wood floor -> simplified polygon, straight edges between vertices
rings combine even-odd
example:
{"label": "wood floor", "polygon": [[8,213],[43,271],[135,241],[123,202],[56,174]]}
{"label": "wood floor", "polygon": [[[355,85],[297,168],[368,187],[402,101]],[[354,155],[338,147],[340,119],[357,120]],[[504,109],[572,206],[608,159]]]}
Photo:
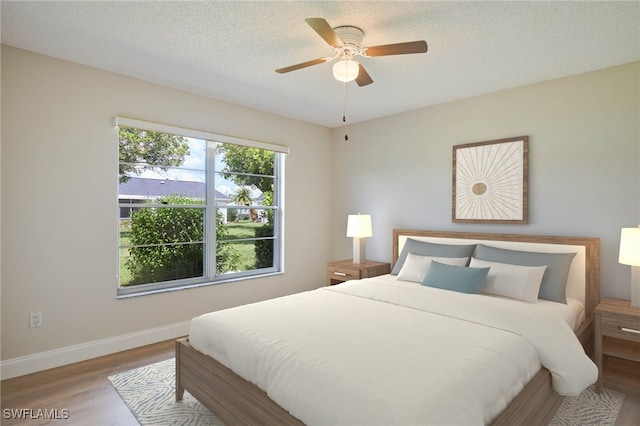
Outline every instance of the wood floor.
{"label": "wood floor", "polygon": [[605,357],[604,364],[604,383],[605,389],[610,389],[625,393],[625,399],[620,413],[616,421],[616,425],[636,425],[640,424],[640,364],[635,362],[612,357]]}
{"label": "wood floor", "polygon": [[[1,398],[2,416],[0,420],[1,425],[43,425],[47,424],[72,426],[134,425],[138,424],[108,380],[107,376],[174,357],[175,342],[171,340],[103,357],[7,380],[1,381]],[[637,425],[640,418],[640,392],[626,391],[625,401],[616,423],[617,426]],[[9,418],[12,409],[32,409],[33,417],[37,417],[37,410],[47,410],[60,418],[52,420],[34,419],[30,420]]]}
{"label": "wood floor", "polygon": [[[175,342],[171,340],[115,354],[2,381],[1,386],[2,425],[41,425],[45,424],[74,426],[139,425],[110,383],[107,377],[114,374],[174,357]],[[32,409],[35,417],[37,409],[58,410],[59,417],[64,417],[64,410],[68,410],[68,419],[53,420],[49,422],[38,419],[26,421],[6,418],[6,409]]]}

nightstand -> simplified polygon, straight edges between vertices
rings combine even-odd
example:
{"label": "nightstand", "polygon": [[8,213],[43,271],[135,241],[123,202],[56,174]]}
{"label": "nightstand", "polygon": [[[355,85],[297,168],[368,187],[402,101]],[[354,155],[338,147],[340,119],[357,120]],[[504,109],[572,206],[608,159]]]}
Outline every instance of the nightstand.
{"label": "nightstand", "polygon": [[328,262],[327,277],[329,285],[333,285],[350,280],[356,280],[373,277],[390,273],[390,263],[385,262],[367,261],[358,264],[354,263],[351,258],[347,260],[334,261]]}
{"label": "nightstand", "polygon": [[595,309],[595,360],[598,367],[598,380],[595,387],[597,393],[601,392],[605,383],[609,386],[626,390],[640,391],[640,309],[631,307],[628,300],[604,298]]}

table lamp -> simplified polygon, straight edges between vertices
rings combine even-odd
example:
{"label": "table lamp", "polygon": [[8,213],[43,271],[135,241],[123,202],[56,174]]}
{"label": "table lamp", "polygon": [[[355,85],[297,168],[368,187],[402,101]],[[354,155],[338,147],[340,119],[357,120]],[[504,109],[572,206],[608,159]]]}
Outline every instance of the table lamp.
{"label": "table lamp", "polygon": [[619,263],[627,265],[631,265],[631,307],[640,308],[640,227],[635,228],[622,228],[621,232],[619,258]]}
{"label": "table lamp", "polygon": [[358,214],[356,215],[348,215],[347,229],[346,236],[349,237],[353,237],[353,263],[361,263],[366,262],[366,242],[365,238],[373,236],[372,235],[371,215],[364,215]]}

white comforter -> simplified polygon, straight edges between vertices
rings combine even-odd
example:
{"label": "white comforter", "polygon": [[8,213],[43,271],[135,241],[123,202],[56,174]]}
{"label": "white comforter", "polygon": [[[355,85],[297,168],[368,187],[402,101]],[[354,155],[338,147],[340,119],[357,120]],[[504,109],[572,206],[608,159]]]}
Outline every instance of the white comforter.
{"label": "white comforter", "polygon": [[450,292],[396,280],[392,275],[357,281],[203,315],[192,320],[189,343],[198,350],[216,359],[265,391],[269,397],[307,424],[375,424],[398,425],[485,424],[492,421],[543,365],[552,372],[554,390],[563,395],[577,394],[596,381],[597,369],[584,352],[573,332],[563,320],[549,318],[535,311],[514,310],[508,300]]}

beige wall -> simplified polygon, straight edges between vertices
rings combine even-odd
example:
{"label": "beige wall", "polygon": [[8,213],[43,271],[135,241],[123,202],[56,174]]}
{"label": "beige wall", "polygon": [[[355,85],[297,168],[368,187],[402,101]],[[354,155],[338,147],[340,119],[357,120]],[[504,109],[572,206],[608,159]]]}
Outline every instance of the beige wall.
{"label": "beige wall", "polygon": [[[329,188],[331,155],[330,131],[325,128],[253,110],[106,72],[3,46],[2,57],[2,361],[187,321],[200,313],[322,286],[325,281],[326,262],[329,258],[330,200]],[[116,114],[218,133],[288,145],[291,149],[285,161],[286,244],[285,249],[285,274],[277,276],[120,300],[116,300],[117,244],[117,132],[111,123]],[[29,311],[42,311],[43,327],[30,329],[28,316]]]}
{"label": "beige wall", "polygon": [[[387,117],[350,126],[349,141],[345,143],[343,129],[333,130],[333,192],[332,255],[335,260],[350,255],[350,241],[344,236],[347,214],[359,212],[372,214],[374,236],[367,243],[368,259],[391,260],[391,229],[408,228],[488,232],[590,236],[601,237],[601,297],[629,298],[630,267],[617,264],[620,228],[636,226],[640,223],[640,62],[522,87]],[[451,219],[452,149],[454,145],[512,137],[529,135],[529,225],[511,225],[452,224]]]}

